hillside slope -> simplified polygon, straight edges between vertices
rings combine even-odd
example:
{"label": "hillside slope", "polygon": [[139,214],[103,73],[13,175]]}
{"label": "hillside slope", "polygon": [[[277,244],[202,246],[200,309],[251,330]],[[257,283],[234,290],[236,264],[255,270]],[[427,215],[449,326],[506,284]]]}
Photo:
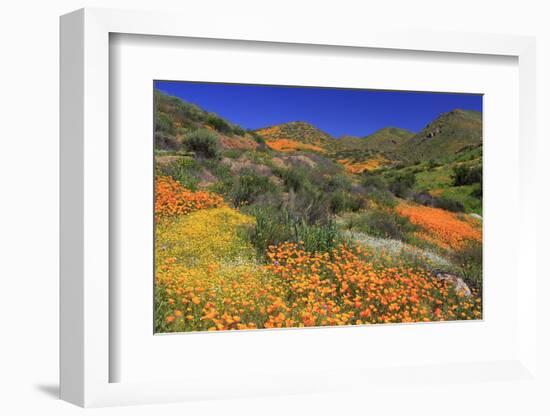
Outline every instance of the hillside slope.
{"label": "hillside slope", "polygon": [[266,142],[268,146],[275,150],[281,151],[304,150],[316,151],[322,153],[326,152],[328,147],[336,140],[333,137],[314,126],[306,122],[300,121],[295,121],[267,127],[256,130],[255,133],[262,137]]}
{"label": "hillside slope", "polygon": [[415,135],[413,132],[403,129],[394,127],[387,127],[381,129],[370,135],[362,139],[364,141],[366,149],[381,151],[382,152],[393,151],[410,139]]}
{"label": "hillside slope", "polygon": [[459,152],[475,148],[480,146],[482,142],[482,116],[480,112],[455,109],[438,117],[417,134],[405,142],[399,147],[398,152],[399,156],[404,160],[413,162],[423,160],[434,160],[441,161],[453,157]]}
{"label": "hillside slope", "polygon": [[155,109],[155,146],[156,150],[175,151],[181,150],[184,138],[187,134],[198,129],[207,129],[213,131],[217,136],[221,147],[227,149],[245,149],[254,150],[262,145],[254,135],[214,113],[206,111],[198,106],[184,101],[179,98],[170,96],[155,89],[154,93]]}

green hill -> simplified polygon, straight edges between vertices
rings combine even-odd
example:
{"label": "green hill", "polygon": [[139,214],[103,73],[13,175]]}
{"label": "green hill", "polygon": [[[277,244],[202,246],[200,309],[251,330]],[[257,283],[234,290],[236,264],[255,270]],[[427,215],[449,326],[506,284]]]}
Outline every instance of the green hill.
{"label": "green hill", "polygon": [[187,135],[199,129],[208,129],[216,135],[221,146],[228,149],[237,148],[254,149],[261,145],[256,137],[239,126],[230,122],[214,113],[206,111],[195,105],[180,99],[155,90],[154,94],[155,108],[154,116],[155,126],[155,149],[162,151],[179,151]]}
{"label": "green hill", "polygon": [[324,152],[335,140],[333,137],[309,123],[301,121],[295,121],[267,127],[255,130],[255,133],[262,137],[270,146],[276,150],[282,150],[286,149],[290,150],[296,147],[296,150],[301,150],[302,145],[306,145],[307,150],[318,151]]}
{"label": "green hill", "polygon": [[458,153],[481,146],[482,140],[482,116],[480,112],[455,109],[438,117],[417,134],[402,144],[398,149],[399,156],[404,160],[412,162],[423,160],[433,160],[440,161],[455,157]]}
{"label": "green hill", "polygon": [[365,148],[367,149],[380,151],[382,152],[393,151],[410,139],[414,136],[413,132],[404,129],[393,127],[387,127],[381,129],[370,135],[362,139],[365,141]]}

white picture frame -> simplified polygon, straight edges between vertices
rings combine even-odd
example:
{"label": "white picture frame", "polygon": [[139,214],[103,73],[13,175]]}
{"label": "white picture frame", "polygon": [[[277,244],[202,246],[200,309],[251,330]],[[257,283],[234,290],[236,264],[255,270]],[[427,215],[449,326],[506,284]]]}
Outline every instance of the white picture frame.
{"label": "white picture frame", "polygon": [[[237,33],[234,22],[219,22],[214,26],[203,25],[200,19],[185,19],[177,14],[93,9],[83,9],[61,17],[61,337],[60,341],[61,379],[60,398],[83,407],[179,401],[207,398],[225,398],[271,394],[319,392],[358,388],[362,385],[374,385],[381,380],[391,384],[391,379],[413,374],[423,383],[455,379],[480,385],[489,378],[492,382],[502,380],[535,389],[542,386],[536,360],[537,334],[535,233],[536,225],[533,185],[535,162],[535,40],[528,37],[483,34],[379,31],[360,28],[329,34],[322,28],[311,27],[306,31],[291,26],[282,31],[276,24],[240,25]],[[384,368],[363,370],[336,369],[320,382],[318,374],[281,374],[248,381],[231,382],[231,374],[223,374],[215,382],[207,377],[173,381],[139,382],[111,382],[109,369],[116,357],[110,349],[110,271],[109,245],[110,231],[110,171],[113,167],[109,149],[109,97],[110,91],[109,54],[110,34],[120,34],[211,39],[289,44],[419,51],[458,54],[504,55],[517,58],[519,69],[519,124],[520,202],[517,269],[523,272],[517,295],[517,319],[519,323],[517,354],[508,360],[463,363],[443,362],[439,365],[419,365],[413,370]],[[498,398],[496,390],[486,389],[488,394]]]}

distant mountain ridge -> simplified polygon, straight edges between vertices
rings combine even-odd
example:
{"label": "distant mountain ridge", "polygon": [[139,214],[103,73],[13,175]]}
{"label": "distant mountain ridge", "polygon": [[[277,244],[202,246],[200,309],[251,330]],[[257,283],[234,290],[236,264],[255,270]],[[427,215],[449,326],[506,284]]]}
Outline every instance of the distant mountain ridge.
{"label": "distant mountain ridge", "polygon": [[335,160],[345,160],[350,164],[375,159],[383,161],[382,165],[393,164],[400,162],[410,163],[422,160],[440,161],[466,150],[480,147],[482,142],[482,114],[477,111],[456,109],[442,114],[429,123],[420,132],[416,133],[397,127],[385,127],[365,137],[343,135],[338,139],[306,121],[294,121],[257,129],[253,131],[244,129],[233,123],[215,114],[204,110],[198,106],[155,90],[155,141],[157,149],[178,150],[188,133],[199,128],[205,128],[213,131],[218,135],[221,146],[227,149],[254,149],[266,145],[276,151],[287,153],[301,151],[318,153]]}

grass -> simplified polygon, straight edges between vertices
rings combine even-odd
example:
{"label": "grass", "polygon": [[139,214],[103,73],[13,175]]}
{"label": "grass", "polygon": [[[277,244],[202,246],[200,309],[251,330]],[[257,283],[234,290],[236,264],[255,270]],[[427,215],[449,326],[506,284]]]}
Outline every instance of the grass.
{"label": "grass", "polygon": [[464,186],[444,188],[441,196],[457,201],[463,204],[465,208],[465,212],[470,213],[474,213],[482,216],[482,202],[480,198],[472,197],[472,193],[476,187],[476,185],[464,185]]}
{"label": "grass", "polygon": [[446,188],[452,186],[452,178],[451,180],[452,169],[448,166],[443,166],[432,169],[434,170],[423,170],[415,175],[416,177],[416,189],[426,189],[430,190],[433,189]]}
{"label": "grass", "polygon": [[340,224],[343,229],[351,231],[358,231],[374,237],[387,238],[403,241],[409,241],[418,228],[410,222],[408,218],[400,215],[392,209],[383,208],[381,209],[374,209],[359,213],[353,214],[347,214],[340,219]]}
{"label": "grass", "polygon": [[268,248],[286,242],[290,242],[299,243],[299,245],[309,252],[328,252],[333,249],[339,244],[344,241],[334,222],[331,221],[326,224],[308,224],[304,218],[293,218],[291,214],[287,211],[281,211],[268,207],[253,207],[246,211],[256,219],[255,225],[245,227],[242,233],[255,248],[257,253],[258,258],[265,258]]}

